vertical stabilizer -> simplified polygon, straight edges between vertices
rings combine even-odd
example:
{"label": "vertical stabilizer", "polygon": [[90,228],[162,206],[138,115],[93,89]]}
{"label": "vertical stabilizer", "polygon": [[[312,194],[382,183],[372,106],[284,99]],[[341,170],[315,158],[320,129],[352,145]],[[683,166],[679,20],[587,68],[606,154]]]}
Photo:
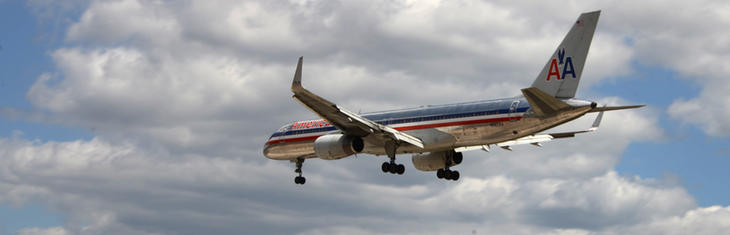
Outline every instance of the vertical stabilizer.
{"label": "vertical stabilizer", "polygon": [[592,39],[600,15],[600,11],[596,11],[581,14],[575,22],[570,30],[559,46],[550,58],[532,85],[549,95],[559,98],[570,98],[574,97],[576,92]]}

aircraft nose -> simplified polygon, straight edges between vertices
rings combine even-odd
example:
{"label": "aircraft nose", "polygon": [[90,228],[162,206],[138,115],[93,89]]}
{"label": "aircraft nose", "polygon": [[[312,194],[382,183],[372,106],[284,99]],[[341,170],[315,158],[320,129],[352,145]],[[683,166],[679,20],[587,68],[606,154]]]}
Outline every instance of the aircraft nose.
{"label": "aircraft nose", "polygon": [[269,157],[270,149],[271,145],[267,143],[265,143],[264,146],[263,151],[263,155],[268,158]]}

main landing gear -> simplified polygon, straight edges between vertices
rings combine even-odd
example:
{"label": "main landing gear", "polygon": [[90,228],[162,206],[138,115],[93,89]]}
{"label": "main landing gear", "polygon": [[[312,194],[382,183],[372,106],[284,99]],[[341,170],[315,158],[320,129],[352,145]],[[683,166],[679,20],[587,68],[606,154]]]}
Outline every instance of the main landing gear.
{"label": "main landing gear", "polygon": [[392,160],[391,158],[390,162],[384,162],[381,167],[381,170],[385,173],[398,174],[400,175],[404,174],[405,170],[405,166],[402,164],[396,164],[393,158]]}
{"label": "main landing gear", "polygon": [[296,162],[296,168],[295,173],[298,173],[298,177],[297,175],[294,179],[295,184],[301,184],[301,185],[305,184],[306,180],[306,178],[302,176],[302,167],[304,160],[304,158],[297,158],[295,164]]}
{"label": "main landing gear", "polygon": [[441,179],[457,181],[460,177],[460,175],[459,171],[453,170],[453,171],[449,169],[449,165],[450,166],[462,163],[463,158],[463,154],[460,152],[453,152],[453,150],[449,156],[448,154],[445,160],[445,168],[439,169],[437,171],[437,178]]}
{"label": "main landing gear", "polygon": [[460,175],[459,171],[454,170],[454,171],[451,170],[447,168],[442,168],[444,169],[438,169],[437,172],[437,178],[442,179],[449,180],[453,180],[455,181],[459,179]]}
{"label": "main landing gear", "polygon": [[390,161],[388,162],[384,162],[381,167],[381,170],[385,173],[397,174],[401,175],[404,174],[405,170],[405,166],[404,165],[395,163],[395,159],[397,144],[395,141],[389,141],[385,143],[385,149],[386,153],[390,159]]}

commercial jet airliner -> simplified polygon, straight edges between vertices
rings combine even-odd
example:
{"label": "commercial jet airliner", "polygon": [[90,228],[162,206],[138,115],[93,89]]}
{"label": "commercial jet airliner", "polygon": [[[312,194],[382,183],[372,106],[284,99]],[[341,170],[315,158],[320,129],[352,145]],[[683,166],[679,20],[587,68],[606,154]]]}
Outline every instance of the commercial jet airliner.
{"label": "commercial jet airliner", "polygon": [[[581,14],[561,43],[549,59],[531,86],[521,90],[522,96],[509,98],[443,105],[431,105],[406,109],[360,114],[353,113],[309,91],[302,86],[302,57],[299,58],[291,88],[294,98],[323,119],[300,121],[286,124],[274,133],[265,144],[263,154],[269,159],[293,161],[296,165],[295,184],[305,184],[305,179],[302,175],[302,166],[305,159],[316,158],[327,160],[341,159],[359,153],[389,156],[389,161],[382,163],[381,170],[386,173],[403,174],[405,170],[404,165],[396,163],[396,155],[401,154],[413,154],[411,159],[415,168],[422,171],[436,171],[437,178],[456,181],[460,176],[459,171],[449,169],[463,162],[463,151],[480,149],[489,151],[494,145],[510,151],[512,145],[529,144],[540,146],[544,142],[559,138],[573,137],[577,134],[593,131],[598,128],[604,111],[637,108],[644,105],[600,107],[595,102],[574,98],[600,13],[596,11]],[[578,118],[590,112],[599,112],[591,128],[586,130],[557,133],[540,133],[546,130]]]}

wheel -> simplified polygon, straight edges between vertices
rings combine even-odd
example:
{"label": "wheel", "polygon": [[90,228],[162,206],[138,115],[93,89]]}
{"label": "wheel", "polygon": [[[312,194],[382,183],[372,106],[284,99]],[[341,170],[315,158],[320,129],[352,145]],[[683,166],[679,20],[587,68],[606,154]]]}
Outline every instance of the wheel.
{"label": "wheel", "polygon": [[457,171],[453,171],[451,175],[451,180],[457,181],[460,177],[460,173]]}
{"label": "wheel", "polygon": [[389,166],[389,172],[393,174],[397,174],[398,170],[398,165],[393,163],[390,163]]}
{"label": "wheel", "polygon": [[298,177],[295,177],[295,183],[298,184],[304,184],[306,180],[305,177],[300,176],[296,176]]}
{"label": "wheel", "polygon": [[451,179],[452,175],[452,171],[448,169],[447,169],[445,170],[444,171],[444,179]]}
{"label": "wheel", "polygon": [[445,174],[445,173],[444,169],[438,169],[436,174],[437,176],[437,178],[442,179],[444,178]]}
{"label": "wheel", "polygon": [[397,170],[397,174],[401,175],[404,174],[405,170],[405,169],[404,165],[400,164],[396,166]]}
{"label": "wheel", "polygon": [[389,168],[389,163],[387,162],[383,162],[382,166],[381,167],[382,172],[384,173],[388,173],[390,171]]}
{"label": "wheel", "polygon": [[463,154],[461,152],[458,152],[454,153],[454,154],[452,158],[454,164],[460,164],[463,160]]}

